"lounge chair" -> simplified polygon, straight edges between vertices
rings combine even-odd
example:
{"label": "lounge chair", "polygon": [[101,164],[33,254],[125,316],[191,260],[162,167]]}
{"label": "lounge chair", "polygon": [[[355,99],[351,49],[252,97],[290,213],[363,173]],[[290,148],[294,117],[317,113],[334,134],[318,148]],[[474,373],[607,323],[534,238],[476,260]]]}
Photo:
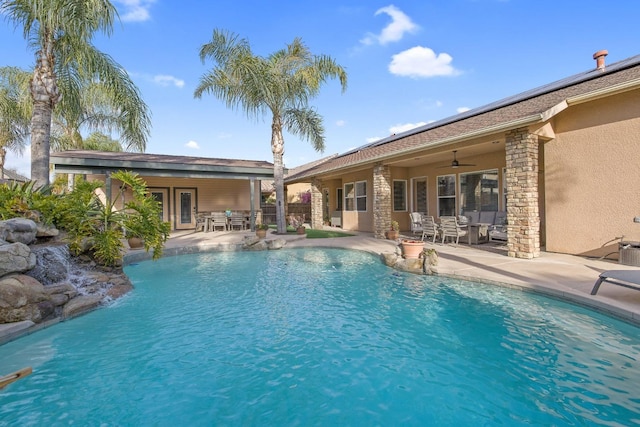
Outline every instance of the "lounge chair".
{"label": "lounge chair", "polygon": [[606,282],[631,289],[640,290],[640,270],[609,270],[601,273],[592,290],[590,295],[594,295],[598,292],[600,285],[604,282]]}

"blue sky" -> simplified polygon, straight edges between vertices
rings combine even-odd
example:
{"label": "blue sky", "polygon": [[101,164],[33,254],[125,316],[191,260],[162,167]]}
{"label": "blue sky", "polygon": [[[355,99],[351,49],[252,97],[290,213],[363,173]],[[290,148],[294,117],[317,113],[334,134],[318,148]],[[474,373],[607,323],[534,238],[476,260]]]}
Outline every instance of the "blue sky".
{"label": "blue sky", "polygon": [[[285,133],[285,166],[294,167],[326,155],[344,152],[373,140],[458,113],[596,67],[591,54],[602,49],[608,49],[607,64],[640,54],[640,39],[637,20],[640,15],[640,2],[633,0],[585,1],[529,0],[347,1],[259,0],[231,1],[113,0],[121,19],[110,38],[99,36],[94,43],[124,67],[135,82],[152,113],[152,132],[145,150],[150,153],[273,161],[270,146],[270,115],[259,121],[247,119],[242,112],[230,110],[210,94],[194,100],[193,93],[201,77],[213,64],[199,62],[199,47],[210,40],[214,28],[232,31],[249,40],[255,54],[267,56],[299,36],[315,54],[329,54],[348,71],[348,90],[342,95],[338,82],[329,82],[312,104],[324,118],[326,152],[316,153],[307,142]],[[5,19],[0,21],[0,64],[30,68],[34,59],[20,31]],[[29,149],[21,157],[9,152],[5,166],[29,176]]]}

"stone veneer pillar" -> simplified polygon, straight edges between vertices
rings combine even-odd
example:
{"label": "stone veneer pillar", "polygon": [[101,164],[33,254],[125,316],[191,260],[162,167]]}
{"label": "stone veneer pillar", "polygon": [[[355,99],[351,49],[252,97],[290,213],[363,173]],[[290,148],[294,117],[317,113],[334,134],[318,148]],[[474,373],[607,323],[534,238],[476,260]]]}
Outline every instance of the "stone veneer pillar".
{"label": "stone veneer pillar", "polygon": [[323,229],[323,202],[322,185],[322,181],[314,178],[311,183],[311,229]]}
{"label": "stone veneer pillar", "polygon": [[384,239],[386,231],[390,229],[391,223],[392,204],[391,181],[390,167],[377,162],[373,169],[373,215],[374,237]]}
{"label": "stone veneer pillar", "polygon": [[526,127],[506,132],[506,169],[508,240],[507,245],[509,256],[519,258],[531,259],[540,256],[540,225],[538,179],[538,165],[539,143],[537,135],[531,134]]}

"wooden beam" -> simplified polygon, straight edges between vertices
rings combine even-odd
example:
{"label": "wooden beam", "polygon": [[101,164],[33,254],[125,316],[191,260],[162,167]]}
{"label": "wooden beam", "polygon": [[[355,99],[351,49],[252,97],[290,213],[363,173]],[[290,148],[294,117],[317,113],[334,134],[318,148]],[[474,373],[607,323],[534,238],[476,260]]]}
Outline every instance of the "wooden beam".
{"label": "wooden beam", "polygon": [[26,367],[5,376],[0,377],[0,390],[13,382],[17,381],[17,380],[27,376],[32,373],[32,367]]}

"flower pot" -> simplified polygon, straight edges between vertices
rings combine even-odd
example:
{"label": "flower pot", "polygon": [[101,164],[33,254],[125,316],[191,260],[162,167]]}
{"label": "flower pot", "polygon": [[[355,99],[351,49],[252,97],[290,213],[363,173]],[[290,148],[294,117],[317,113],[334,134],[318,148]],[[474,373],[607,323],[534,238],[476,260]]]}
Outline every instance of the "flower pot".
{"label": "flower pot", "polygon": [[127,239],[128,243],[128,244],[131,249],[139,249],[143,247],[144,246],[143,241],[141,238],[137,237],[130,237]]}
{"label": "flower pot", "polygon": [[384,234],[386,234],[386,238],[390,240],[397,240],[399,235],[399,231],[397,230],[389,230]]}
{"label": "flower pot", "polygon": [[405,259],[415,259],[419,258],[420,254],[424,249],[424,242],[415,240],[402,240],[402,246],[403,254]]}
{"label": "flower pot", "polygon": [[301,226],[296,229],[297,234],[304,235],[302,234],[306,234],[306,230],[304,226]]}
{"label": "flower pot", "polygon": [[256,229],[256,236],[261,239],[267,238],[266,237],[267,229]]}

